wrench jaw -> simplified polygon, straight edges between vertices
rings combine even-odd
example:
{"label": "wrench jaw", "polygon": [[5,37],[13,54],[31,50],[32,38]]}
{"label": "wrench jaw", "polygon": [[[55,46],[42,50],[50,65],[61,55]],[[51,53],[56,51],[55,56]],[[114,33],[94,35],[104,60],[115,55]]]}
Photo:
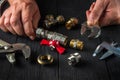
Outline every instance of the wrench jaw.
{"label": "wrench jaw", "polygon": [[91,32],[89,36],[87,37],[90,38],[97,38],[101,35],[101,31],[100,27],[93,26],[95,27],[91,28]]}
{"label": "wrench jaw", "polygon": [[[25,44],[21,43],[12,44],[8,44],[1,40],[0,42],[2,43],[0,49],[0,53],[5,53],[6,55],[6,57],[10,63],[13,63],[11,64],[15,63],[16,59],[15,58],[15,54],[17,54],[17,51],[22,51],[23,55],[25,58],[25,59],[29,58],[31,54],[31,50],[29,46]],[[4,42],[4,43],[3,44],[3,42]]]}
{"label": "wrench jaw", "polygon": [[[94,26],[90,26],[86,23],[88,22],[84,22],[81,27],[81,35],[88,35],[88,38],[98,38],[101,34],[101,30],[100,26],[96,25]],[[88,32],[89,32],[89,33],[88,34]]]}
{"label": "wrench jaw", "polygon": [[81,35],[84,35],[87,30],[89,30],[89,28],[87,26],[87,22],[83,22],[81,28]]}
{"label": "wrench jaw", "polygon": [[[22,51],[23,55],[25,58],[26,59],[28,59],[29,58],[31,54],[31,50],[30,47],[22,43],[15,43],[17,44],[12,44],[14,52],[15,51],[19,50]],[[13,52],[15,53],[6,54],[6,56],[9,62],[13,64],[16,62],[15,55],[16,54],[18,53]]]}
{"label": "wrench jaw", "polygon": [[31,54],[31,50],[29,46],[25,44],[21,43],[17,43],[12,45],[14,50],[15,51],[19,50],[22,51],[23,55],[25,58],[25,59],[29,58]]}
{"label": "wrench jaw", "polygon": [[14,64],[16,60],[15,57],[15,53],[10,53],[12,54],[6,54],[6,57],[11,64]]}
{"label": "wrench jaw", "polygon": [[21,49],[23,50],[21,50],[25,58],[26,59],[30,58],[31,52],[31,51],[30,47],[26,45],[27,46],[23,46],[25,47]]}
{"label": "wrench jaw", "polygon": [[[23,54],[24,58],[25,56],[26,61],[30,56],[31,51],[29,46],[26,45],[22,47],[21,50]],[[17,53],[9,53],[11,54],[6,54],[6,57],[11,64],[14,64],[16,62],[15,55]]]}

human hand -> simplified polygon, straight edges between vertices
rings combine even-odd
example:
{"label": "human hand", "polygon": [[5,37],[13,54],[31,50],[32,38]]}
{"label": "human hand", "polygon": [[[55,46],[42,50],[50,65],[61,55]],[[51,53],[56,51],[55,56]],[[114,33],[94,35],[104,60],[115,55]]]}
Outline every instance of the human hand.
{"label": "human hand", "polygon": [[0,18],[0,29],[4,31],[5,32],[11,32],[12,34],[16,34],[20,36],[25,35],[29,37],[29,38],[33,40],[35,37],[35,31],[37,28],[40,17],[40,14],[39,9],[35,1],[36,0],[8,0],[10,4],[10,7],[5,10],[3,14]]}
{"label": "human hand", "polygon": [[120,0],[96,0],[96,2],[93,2],[89,10],[86,11],[87,21],[88,25],[97,25],[97,24],[101,26],[106,26],[116,24],[120,24]]}

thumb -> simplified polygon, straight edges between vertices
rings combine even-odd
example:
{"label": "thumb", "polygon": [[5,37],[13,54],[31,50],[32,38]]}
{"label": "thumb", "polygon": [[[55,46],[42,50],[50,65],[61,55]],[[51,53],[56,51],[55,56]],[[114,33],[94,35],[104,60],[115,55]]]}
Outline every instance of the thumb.
{"label": "thumb", "polygon": [[96,25],[98,22],[100,18],[103,13],[103,12],[107,6],[109,2],[109,0],[97,0],[94,7],[89,16],[87,21],[88,25]]}

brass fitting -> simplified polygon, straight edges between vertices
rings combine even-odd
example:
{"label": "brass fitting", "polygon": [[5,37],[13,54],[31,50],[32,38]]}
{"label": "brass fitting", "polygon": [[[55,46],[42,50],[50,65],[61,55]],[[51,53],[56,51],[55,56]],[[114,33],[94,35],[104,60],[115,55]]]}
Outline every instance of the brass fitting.
{"label": "brass fitting", "polygon": [[76,27],[74,26],[78,24],[78,19],[74,17],[73,18],[69,18],[71,19],[67,21],[65,25],[65,26],[69,31],[72,27]]}
{"label": "brass fitting", "polygon": [[78,49],[82,50],[84,45],[83,42],[77,39],[72,39],[70,42],[69,46],[72,48]]}
{"label": "brass fitting", "polygon": [[53,15],[51,14],[47,15],[46,14],[45,19],[43,25],[44,27],[49,29],[50,27],[55,25],[56,23],[56,22]]}
{"label": "brass fitting", "polygon": [[65,22],[65,20],[64,16],[60,15],[56,17],[57,22],[60,23],[60,24]]}
{"label": "brass fitting", "polygon": [[65,18],[61,15],[58,15],[56,18],[56,20],[53,15],[49,14],[51,15],[46,15],[43,26],[48,29],[53,26],[54,26],[58,23],[59,24],[63,24],[65,22]]}
{"label": "brass fitting", "polygon": [[54,26],[56,24],[55,20],[50,21],[48,20],[44,20],[44,22],[43,26],[48,29],[52,26]]}
{"label": "brass fitting", "polygon": [[46,55],[39,55],[37,59],[38,63],[42,65],[45,65],[53,63],[53,59],[54,60],[52,56],[48,54]]}
{"label": "brass fitting", "polygon": [[52,21],[54,21],[54,16],[51,14],[45,16],[45,20]]}

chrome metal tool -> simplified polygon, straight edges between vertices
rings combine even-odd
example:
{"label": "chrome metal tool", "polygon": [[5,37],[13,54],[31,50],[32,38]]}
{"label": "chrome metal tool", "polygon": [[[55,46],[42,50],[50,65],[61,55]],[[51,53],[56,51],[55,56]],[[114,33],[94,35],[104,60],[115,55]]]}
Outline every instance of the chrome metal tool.
{"label": "chrome metal tool", "polygon": [[29,58],[31,53],[31,50],[29,46],[23,43],[20,43],[10,44],[0,39],[0,54],[6,54],[6,56],[8,60],[10,63],[14,63],[16,61],[15,58],[15,54],[17,54],[16,50],[17,51],[20,50],[20,52],[21,50],[25,58]]}
{"label": "chrome metal tool", "polygon": [[88,31],[90,31],[89,36],[88,34],[88,38],[98,38],[100,36],[101,32],[100,26],[96,25],[94,26],[90,26],[86,23],[88,22],[84,22],[82,25],[81,30],[81,35],[83,35],[87,34]]}
{"label": "chrome metal tool", "polygon": [[99,45],[98,45],[94,53],[93,52],[93,57],[97,56],[103,49],[106,49],[108,51],[104,53],[100,58],[100,60],[106,59],[108,57],[114,54],[114,55],[119,56],[120,56],[120,47],[116,47],[117,43],[112,43],[110,44],[106,42],[103,42]]}
{"label": "chrome metal tool", "polygon": [[72,53],[74,54],[70,54],[70,56],[68,58],[68,64],[74,66],[79,63],[81,59],[81,55],[78,53]]}

